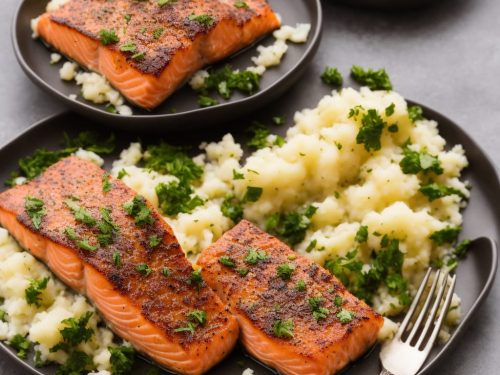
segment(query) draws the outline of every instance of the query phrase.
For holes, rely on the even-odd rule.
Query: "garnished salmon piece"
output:
[[[230,352],[238,337],[238,324],[220,299],[204,282],[199,272],[194,270],[186,258],[171,229],[151,205],[118,180],[114,179],[92,163],[70,156],[51,166],[39,177],[24,185],[20,185],[0,194],[0,222],[18,241],[25,248],[42,261],[69,286],[88,296],[116,333],[163,366],[183,374],[202,374]]]
[[[362,301],[351,295],[337,279],[325,270],[304,257],[298,256],[286,245],[247,221],[243,220],[202,253],[198,261],[205,281],[211,286],[237,317],[240,324],[242,342],[246,349],[259,360],[285,374],[329,375],[338,371],[365,352],[376,340],[378,332],[383,323],[383,318]]]
[[[37,33],[51,46],[88,69],[101,73],[130,101],[143,108],[153,109],[170,96],[183,81],[205,65],[221,60],[280,26],[280,21],[265,0],[151,0],[147,1],[127,0],[71,0],[56,10],[43,14],[38,22]]]

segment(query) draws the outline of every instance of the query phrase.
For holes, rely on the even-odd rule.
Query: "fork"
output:
[[[390,341],[384,344],[380,353],[380,357],[382,364],[382,371],[380,375],[415,375],[425,362],[434,344],[450,306],[456,282],[456,275],[452,276],[451,280],[448,284],[448,272],[436,271],[428,293],[422,306],[423,297],[428,287],[430,277],[433,269],[429,268],[405,317],[394,338]]]

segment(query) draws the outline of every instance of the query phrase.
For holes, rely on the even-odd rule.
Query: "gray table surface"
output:
[[[496,166],[500,166],[500,153],[498,127],[500,120],[500,90],[498,86],[500,75],[500,0],[438,0],[434,6],[419,10],[388,12],[361,10],[335,5],[333,1],[324,1],[325,29],[320,51],[311,67],[305,74],[318,76],[326,64],[337,66],[346,74],[352,64],[374,67],[385,67],[389,72],[396,89],[406,97],[425,104],[442,112],[462,126],[487,152]],[[14,12],[19,0],[3,0],[0,12],[0,49],[4,63],[0,71],[0,144],[4,144],[33,123],[49,115],[63,110],[63,106],[33,85],[25,76],[15,61],[10,39],[10,28]],[[438,374],[498,374],[498,349],[500,345],[500,288],[497,281],[488,299],[482,307],[460,343],[434,373]],[[0,375],[17,375],[26,373],[11,360],[0,353]],[[303,80],[294,90],[307,91],[307,80]],[[318,97],[306,101],[307,106],[314,104]]]

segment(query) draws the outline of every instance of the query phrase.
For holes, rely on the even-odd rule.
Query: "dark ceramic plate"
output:
[[[197,102],[197,95],[187,84],[182,87],[155,110],[149,112],[133,106],[133,116],[123,116],[107,112],[104,106],[91,103],[78,96],[77,100],[70,99],[69,94],[79,94],[79,87],[75,83],[62,81],[59,76],[59,70],[64,60],[54,65],[49,64],[51,51],[41,41],[32,39],[31,35],[30,20],[42,13],[48,0],[23,0],[20,5],[15,16],[12,33],[13,43],[16,56],[22,68],[31,80],[43,89],[65,103],[68,107],[103,124],[123,130],[131,130],[163,133],[174,130],[205,127],[247,114],[272,101],[285,92],[300,76],[317,51],[321,34],[322,16],[320,0],[268,0],[275,11],[281,15],[284,24],[291,25],[298,23],[311,23],[311,29],[308,40],[305,44],[289,44],[288,50],[279,67],[268,69],[262,78],[260,90],[251,97],[235,93],[229,101],[220,100],[221,104],[206,108],[200,108]],[[275,40],[270,36],[223,61],[220,65],[229,64],[235,68],[245,68],[251,65],[251,57],[256,55],[256,45],[260,44],[269,45]]]
[[[469,181],[473,187],[469,204],[464,213],[463,238],[477,238],[466,260],[460,263],[458,274],[457,292],[462,299],[463,320],[453,333],[452,337],[448,343],[435,349],[420,374],[428,374],[435,365],[442,361],[444,356],[451,353],[453,345],[457,343],[466,325],[470,322],[474,312],[485,299],[493,283],[497,266],[497,252],[495,242],[499,238],[500,224],[500,210],[496,204],[500,191],[500,185],[495,168],[481,149],[460,127],[444,116],[424,107],[425,117],[438,120],[440,132],[450,145],[461,143],[464,147],[471,166],[464,171],[463,177]],[[95,130],[105,135],[100,127],[75,114],[65,113],[44,120],[36,124],[24,133],[0,149],[0,158],[2,165],[0,172],[0,181],[7,179],[11,171],[16,169],[18,159],[31,153],[38,147],[57,148],[62,140],[63,131],[73,135],[82,130]],[[231,355],[208,373],[215,375],[241,374],[243,368],[251,367],[257,375],[273,374],[270,370],[259,364],[249,357],[238,346]],[[362,358],[345,370],[346,375],[379,374],[378,347],[374,347]],[[228,129],[218,129],[214,131],[200,132],[175,136],[175,140],[180,144],[195,146],[203,140],[211,141],[219,139]],[[18,359],[13,351],[6,345],[0,344],[5,352],[17,360],[19,364],[37,374],[52,375],[56,372],[53,367],[35,369],[31,361],[26,362]],[[270,117],[278,113],[292,119],[294,105],[290,105],[290,99],[278,101],[266,115]],[[118,156],[118,152],[132,140],[137,140],[136,136],[120,132],[117,136],[117,153],[105,159],[107,167]],[[245,132],[240,125],[233,133],[237,141],[245,141]],[[133,373],[143,373],[149,365],[141,359]],[[287,129],[283,126],[272,130],[284,135]],[[143,135],[142,141],[146,143],[159,141]]]

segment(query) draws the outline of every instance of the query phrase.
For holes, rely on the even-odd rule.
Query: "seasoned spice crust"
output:
[[[227,325],[229,315],[215,294],[203,283],[199,285],[190,280],[193,271],[171,229],[154,209],[146,202],[147,207],[154,222],[142,225],[136,225],[133,218],[122,206],[135,197],[135,193],[120,181],[107,176],[103,170],[93,164],[74,157],[69,157],[52,166],[43,174],[27,184],[18,186],[0,194],[0,210],[15,213],[18,221],[31,231],[77,253],[79,258],[99,272],[123,295],[139,308],[145,318],[161,329],[167,337],[183,346],[196,342],[209,343],[220,327]],[[102,208],[108,209],[112,221],[118,230],[113,235],[113,243],[103,246],[98,243],[99,228],[77,221],[66,203],[68,199],[79,205],[97,221],[102,220]],[[27,195],[43,201],[45,213],[37,230],[24,206]],[[188,313],[195,309],[207,311],[207,324],[197,326],[193,333],[173,331],[186,325]],[[78,238],[87,238],[89,244],[96,247],[95,252],[82,249],[63,232],[69,227],[74,228]],[[146,264],[152,271],[147,277],[136,269],[139,264]],[[150,245],[150,236],[157,236],[162,240],[155,248]],[[103,179],[109,178],[111,189],[107,192],[103,191]],[[120,259],[119,266],[113,256],[118,252]],[[171,271],[166,277],[162,271],[166,267]]]
[[[243,220],[203,253],[198,262],[203,269],[203,274],[207,282],[230,307],[232,311],[243,315],[256,327],[266,334],[267,338],[288,346],[293,346],[295,352],[305,357],[309,357],[330,347],[346,341],[351,332],[364,326],[372,326],[376,333],[383,319],[367,305],[350,294],[338,280],[323,268],[296,254],[286,245],[274,237],[266,233],[247,221]],[[275,322],[293,320],[293,337],[279,338],[276,334]],[[309,298],[321,297],[319,306],[328,310],[328,315],[315,319]],[[245,260],[251,250],[265,252],[268,256],[250,265]],[[283,265],[288,265],[294,268],[289,277],[280,277],[278,269]],[[342,310],[352,313],[352,320],[342,323],[338,315]],[[241,269],[249,269],[245,276],[240,275]]]
[[[168,66],[176,52],[191,47],[196,38],[216,28],[219,23],[230,22],[242,29],[252,18],[259,17],[270,11],[270,7],[265,0],[248,0],[244,2],[234,0],[176,0],[160,5],[160,1],[154,0],[71,0],[56,11],[49,13],[50,19],[54,22],[74,30],[94,40],[99,40],[101,30],[113,31],[118,38],[119,42],[107,44],[107,48],[123,54],[127,59],[127,63],[144,73],[159,76],[164,69]],[[133,43],[135,47],[134,51],[123,51],[119,49],[125,43]],[[247,6],[236,6],[242,3]]]

